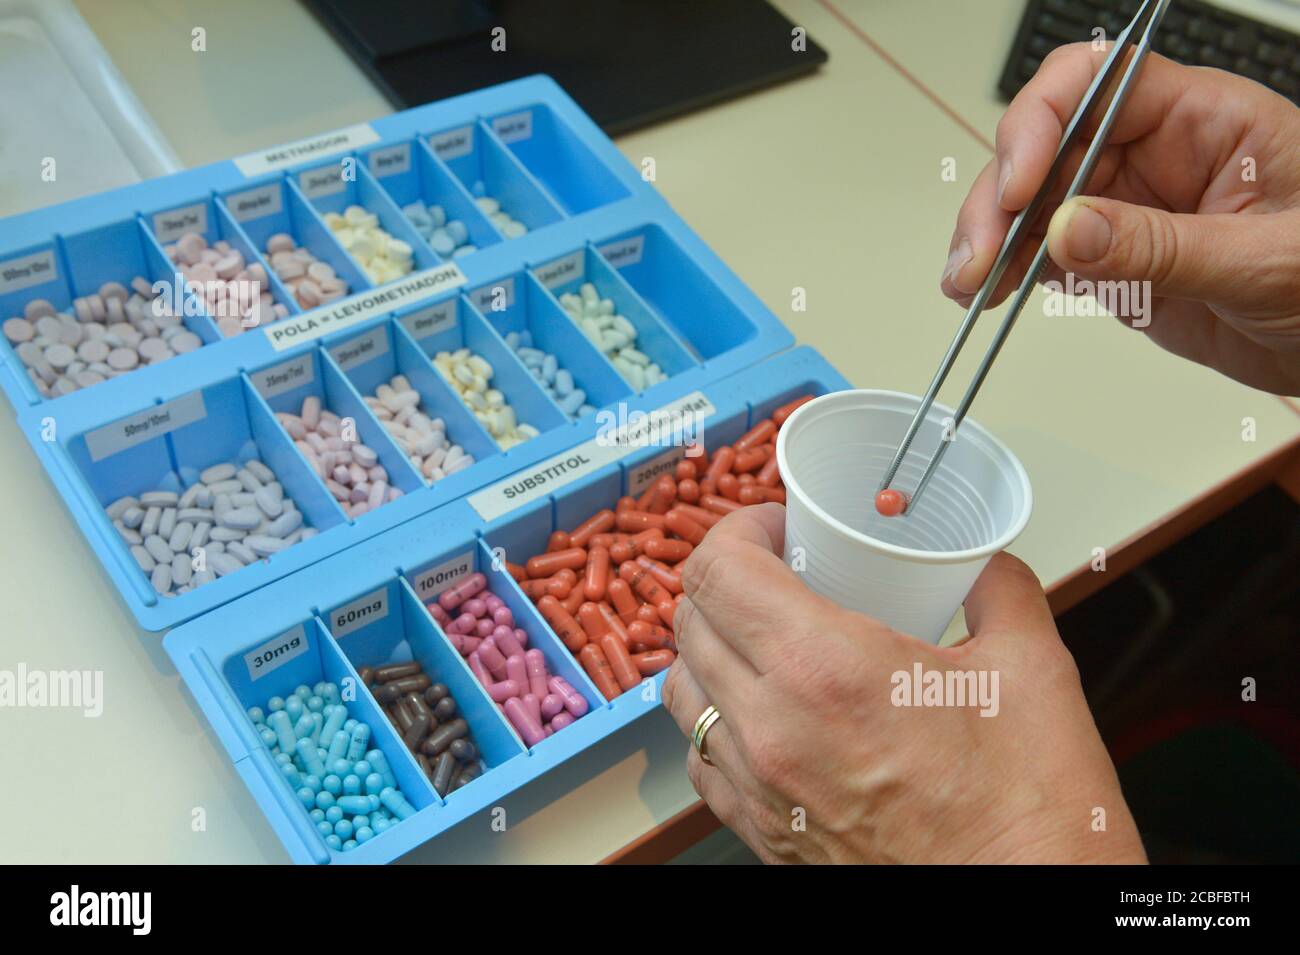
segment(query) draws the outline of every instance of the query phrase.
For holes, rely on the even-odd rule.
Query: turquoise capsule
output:
[[[318,695],[314,694],[307,699],[306,704],[308,710],[312,712],[322,712],[324,705],[324,700]]]
[[[367,826],[360,826],[356,828],[354,835],[358,844],[364,844],[376,835],[373,830]]]
[[[315,804],[318,808],[327,809],[335,804],[335,797],[327,791],[323,790],[316,794],[315,799]]]
[[[300,684],[293,692],[302,701],[304,701],[311,696],[311,688],[304,684]]]
[[[324,721],[319,740],[332,741],[337,733],[341,731],[347,719],[347,710],[345,706],[339,705],[326,708]]]
[[[328,767],[330,772],[338,775],[342,778],[352,773],[354,764],[351,760],[344,758],[333,761]]]
[[[270,727],[265,726],[259,730],[259,735],[263,743],[270,749],[275,749],[278,745],[278,738],[276,733]]]
[[[292,755],[282,752],[275,754],[274,758],[278,765],[293,765]]]
[[[340,729],[329,738],[329,744],[326,759],[330,764],[343,757],[347,750],[350,739],[350,735]]]
[[[308,713],[304,713],[296,721],[294,725],[294,734],[297,739],[310,739],[313,727],[313,723],[311,718],[312,714]]]
[[[272,712],[283,710],[285,706],[285,700],[282,698],[277,696],[272,698],[268,701],[267,708]]]
[[[400,819],[404,820],[415,814],[415,810],[398,790],[387,787],[380,795],[380,800],[387,809]]]
[[[371,812],[373,807],[371,806],[370,797],[364,796],[349,796],[345,795],[338,799],[337,804],[345,814],[352,815],[367,814]]]
[[[274,732],[281,751],[293,754],[297,739],[294,734],[292,724],[289,715],[283,710],[277,710],[268,719],[268,725]]]
[[[337,835],[327,835],[324,840],[328,847],[335,851],[342,851],[342,842]]]
[[[354,831],[354,827],[353,822],[345,818],[335,823],[333,829],[334,833],[345,839],[351,838]]]
[[[378,835],[390,828],[391,824],[386,818],[381,817],[376,819],[372,817],[371,824],[371,828],[374,834]]]
[[[361,777],[353,773],[344,777],[342,781],[342,787],[344,792],[349,795],[361,794],[362,784]]]
[[[365,791],[369,794],[379,794],[385,787],[385,783],[383,778],[378,772],[371,772],[365,779]]]
[[[310,788],[304,787],[297,790],[297,796],[304,806],[309,809],[315,806],[316,794]]]
[[[314,823],[319,822],[327,818],[327,813],[318,808],[312,808],[309,813],[309,816]]]
[[[352,819],[354,829],[358,829],[362,827],[369,826],[370,818],[367,814],[357,814]]]
[[[359,721],[354,718],[348,718],[343,725],[342,729],[350,734],[354,728],[358,725]]]
[[[341,794],[343,789],[342,781],[338,775],[331,774],[324,777],[323,782],[323,789],[336,797]]]
[[[303,701],[300,697],[294,696],[290,696],[286,700],[284,712],[288,714],[291,720],[296,722],[301,716],[305,709]]]
[[[368,760],[363,759],[354,763],[352,772],[360,778],[363,779],[373,771]]]
[[[354,762],[363,758],[371,736],[370,727],[364,723],[358,723],[351,732],[351,738],[346,755],[349,760]]]
[[[320,695],[329,703],[337,705],[341,704],[341,697],[339,687],[334,683],[330,682],[325,684],[324,688]]]
[[[324,696],[324,688],[328,685],[326,681],[319,681],[312,686],[312,694],[316,696]]]
[[[386,758],[381,750],[376,749],[369,751],[366,755],[367,759],[375,769],[382,776],[386,786],[396,788],[397,783]]]
[[[247,711],[247,715],[254,724],[260,724],[264,722],[265,718],[264,711],[259,707],[255,706],[249,708]]]
[[[303,785],[311,790],[313,794],[319,792],[322,787],[320,777],[314,774],[309,774],[302,777]]]
[[[319,757],[317,749],[309,739],[301,739],[296,742],[296,750],[302,766],[309,774],[322,777],[326,774],[324,765]]]
[[[334,830],[332,825],[328,822],[322,820],[316,824],[317,831],[322,835],[322,837],[330,835]]]
[[[281,772],[292,788],[297,789],[302,788],[302,778],[298,770],[291,764],[279,766]]]
[[[319,747],[320,743],[320,735],[323,728],[324,718],[322,714],[317,712],[309,713],[312,723],[312,730],[308,737],[314,745]]]
[[[344,812],[342,808],[336,804],[323,813],[323,818],[333,824],[344,817]]]
[[[342,851],[350,851],[356,848],[358,844],[355,840],[351,840],[351,839],[343,843],[342,847]]]

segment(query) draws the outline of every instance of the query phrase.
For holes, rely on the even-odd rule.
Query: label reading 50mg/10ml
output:
[[[269,640],[243,656],[251,679],[255,680],[262,677],[307,651],[309,644],[303,625],[300,624]]]

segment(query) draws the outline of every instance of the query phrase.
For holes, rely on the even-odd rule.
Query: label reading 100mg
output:
[[[244,655],[244,659],[251,679],[255,680],[262,677],[307,651],[309,644],[303,625],[299,624]]]
[[[440,564],[420,572],[412,577],[412,585],[420,599],[427,602],[471,574],[474,568],[474,555],[472,551],[452,558]]]

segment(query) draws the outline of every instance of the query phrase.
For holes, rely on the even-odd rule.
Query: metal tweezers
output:
[[[1071,152],[1087,131],[1095,111],[1114,86],[1114,92],[1062,203],[1069,201],[1085,189],[1126,98],[1135,81],[1170,0],[1145,0],[1131,22],[1116,40],[1111,51],[1083,97],[1061,139],[1054,162],[1036,196],[1013,221],[998,256],[966,314],[914,416],[878,490],[888,489],[978,318],[1026,239],[1066,166]],[[1014,325],[1048,262],[1048,245],[1045,237],[951,421],[946,422],[938,445],[909,500],[905,514],[913,512],[922,493],[933,476]],[[1116,85],[1115,78],[1122,68],[1123,74]]]

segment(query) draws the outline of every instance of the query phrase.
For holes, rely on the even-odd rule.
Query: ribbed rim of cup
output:
[[[797,495],[801,503],[831,531],[854,542],[902,559],[927,564],[964,563],[988,557],[1006,548],[1024,529],[1032,511],[1032,491],[1027,473],[1019,460],[1006,445],[969,417],[964,419],[958,431],[959,438],[974,435],[1005,460],[1013,481],[1018,481],[1023,494],[1023,506],[1006,531],[993,541],[980,547],[956,551],[932,551],[898,546],[853,529],[828,513],[793,483],[786,453],[787,435],[794,433],[801,417],[807,416],[811,409],[822,408],[829,404],[851,404],[874,398],[904,399],[916,407],[920,402],[920,397],[901,392],[872,389],[858,389],[828,393],[802,405],[785,421],[778,434],[776,448],[778,464],[788,494]],[[954,410],[935,401],[929,414],[951,415]],[[866,494],[875,490],[865,489]]]

